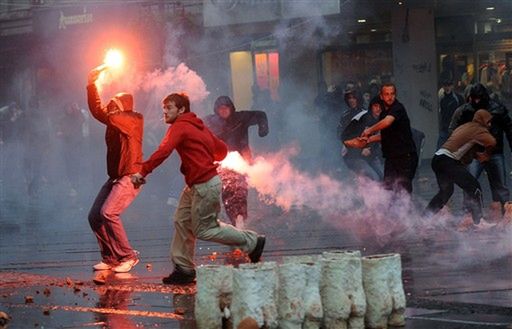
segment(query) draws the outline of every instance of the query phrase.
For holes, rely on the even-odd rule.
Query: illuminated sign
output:
[[[87,10],[84,6],[82,14],[66,16],[62,11],[60,11],[59,28],[60,29],[66,29],[68,25],[88,24],[93,22],[93,14],[91,13],[87,13]]]

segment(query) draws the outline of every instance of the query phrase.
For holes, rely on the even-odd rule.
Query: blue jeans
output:
[[[382,181],[384,176],[383,171],[384,167],[382,162],[377,156],[372,158],[344,158],[345,163],[349,169],[353,171],[359,175],[365,176],[375,181]]]
[[[90,226],[97,238],[103,262],[114,265],[137,256],[130,244],[120,216],[136,197],[142,188],[134,188],[129,174],[116,180],[110,179],[102,186],[90,210],[88,218]]]
[[[493,154],[488,162],[481,163],[477,160],[473,160],[468,167],[469,172],[477,179],[478,179],[484,169],[486,171],[492,195],[492,200],[495,202],[500,202],[503,206],[505,202],[509,201],[510,193],[506,185],[506,176],[505,159],[504,154]]]

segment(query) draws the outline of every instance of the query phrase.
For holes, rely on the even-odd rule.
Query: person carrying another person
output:
[[[107,171],[109,177],[98,193],[88,215],[90,226],[97,238],[103,260],[93,266],[93,270],[112,270],[116,272],[129,272],[139,261],[138,252],[133,249],[129,242],[120,216],[140,192],[140,188],[135,188],[131,182],[131,174],[141,171],[143,130],[143,115],[133,110],[133,95],[126,93],[118,93],[103,108],[95,83],[102,69],[96,68],[89,72],[87,88],[87,96],[89,109],[93,117],[106,126],[105,140],[107,147]]]
[[[249,260],[254,263],[259,261],[265,244],[265,237],[249,230],[240,230],[231,225],[220,222],[217,218],[220,208],[220,196],[222,184],[217,172],[217,166],[215,162],[224,159],[228,150],[226,144],[216,137],[190,109],[189,97],[183,93],[174,93],[165,97],[162,102],[165,122],[170,126],[156,151],[143,163],[140,171],[132,176],[132,182],[135,187],[145,183],[145,177],[149,174],[171,155],[174,150],[178,152],[182,163],[180,169],[185,178],[186,185],[183,190],[174,217],[174,235],[171,245],[171,259],[174,264],[174,271],[162,280],[164,284],[182,285],[194,282],[196,276],[194,260],[196,239],[215,242],[236,247],[248,253]]]
[[[210,115],[205,118],[205,124],[213,133],[227,145],[229,151],[235,151],[239,153],[247,163],[252,163],[252,154],[249,144],[248,130],[250,126],[258,125],[258,136],[265,137],[269,132],[268,120],[264,111],[237,111],[231,99],[227,96],[219,96],[214,103],[214,114]],[[232,224],[239,228],[244,228],[244,223],[248,216],[247,208],[248,186],[245,176],[229,169],[219,168],[219,172],[222,182],[222,200],[227,214]]]
[[[474,159],[481,162],[488,161],[491,156],[493,147],[496,145],[496,140],[489,131],[491,125],[492,115],[487,111],[482,109],[475,112],[472,122],[464,124],[455,129],[448,139],[435,154],[432,160],[431,165],[436,177],[439,188],[439,192],[433,197],[426,208],[426,212],[434,214],[441,210],[449,200],[454,191],[454,183],[462,188],[468,197],[468,203],[472,218],[470,225],[482,228],[492,225],[483,219],[482,204],[482,191],[479,182],[467,169],[466,165]],[[462,229],[469,227],[463,222],[460,227]]]

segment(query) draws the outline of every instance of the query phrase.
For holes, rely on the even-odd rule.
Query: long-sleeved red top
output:
[[[141,175],[145,176],[150,173],[166,159],[169,157],[173,150],[177,150],[182,162],[180,170],[185,177],[185,181],[188,186],[205,182],[217,175],[217,165],[213,161],[220,161],[226,157],[227,153],[227,145],[214,135],[194,113],[189,112],[181,115],[175,121],[168,129],[165,136],[156,151],[142,165]]]
[[[142,114],[133,111],[129,109],[112,113],[101,107],[101,101],[96,86],[93,84],[87,86],[88,102],[89,108],[92,116],[102,123],[106,125],[105,141],[107,146],[107,172],[109,177],[113,179],[119,178],[125,175],[137,173],[141,170],[142,154],[142,149],[143,127],[144,123]]]

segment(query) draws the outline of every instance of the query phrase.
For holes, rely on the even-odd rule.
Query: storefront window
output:
[[[265,90],[269,91],[273,100],[276,101],[279,99],[278,91],[279,85],[279,53],[274,51],[269,51],[271,52],[255,53],[254,56],[255,69],[256,77],[256,81],[257,85],[261,91]]]

